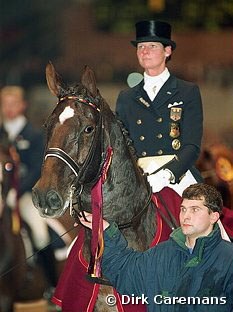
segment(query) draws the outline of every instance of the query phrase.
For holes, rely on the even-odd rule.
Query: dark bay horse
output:
[[[121,125],[97,89],[94,73],[86,66],[79,84],[72,86],[66,86],[56,72],[51,62],[46,68],[46,75],[48,86],[52,94],[58,98],[58,103],[46,122],[47,134],[47,142],[44,161],[40,178],[33,189],[33,202],[43,217],[58,218],[69,208],[72,216],[85,210],[92,212],[93,196],[92,191],[99,181],[103,179],[101,198],[103,198],[103,217],[109,221],[117,222],[131,247],[141,251],[149,248],[152,242],[156,243],[162,240],[167,239],[171,230],[161,217],[152,200],[152,196],[159,207],[165,201],[168,207],[177,217],[179,213],[180,197],[171,189],[166,188],[159,194],[153,196],[147,180],[137,165],[135,154],[130,141]],[[107,305],[103,297],[112,291],[110,286],[102,285],[95,303],[95,311],[117,311],[116,307]],[[82,296],[78,292],[80,287],[72,291],[76,284],[75,276],[71,274],[72,286],[67,291],[70,295],[67,307],[62,305],[63,311],[81,311],[80,306],[72,308],[73,301]],[[85,235],[83,251],[84,259],[89,263],[90,255],[90,246],[91,234],[89,230],[85,230]],[[170,213],[165,211],[162,216],[172,220]],[[137,305],[135,311],[141,311]]]
[[[6,206],[6,200],[9,190],[14,184],[16,167],[16,163],[14,158],[16,154],[13,148],[6,137],[1,137],[0,144],[0,312],[13,312],[13,302],[31,300],[41,298],[43,294],[44,284],[37,269],[27,265],[25,260],[26,256],[25,247],[21,234],[20,227],[20,220],[17,212],[13,213],[10,208]]]
[[[0,146],[0,255],[0,276],[11,267],[15,264],[15,258],[19,259],[23,259],[25,255],[23,246],[19,236],[13,234],[12,229],[12,222],[11,215],[6,208],[6,197],[7,195],[13,180],[14,167],[14,163],[10,155],[8,142],[5,139]],[[23,279],[23,275],[25,274],[24,267],[19,273],[14,276],[12,273],[0,279],[0,312],[7,312],[11,311],[13,306],[13,302],[17,295],[17,293],[22,285],[19,285]],[[14,287],[12,287],[12,282],[14,279]]]

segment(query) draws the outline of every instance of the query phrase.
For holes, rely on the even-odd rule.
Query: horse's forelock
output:
[[[62,85],[64,86],[60,88],[59,96],[58,94],[58,100],[67,97],[72,96],[85,98],[100,108],[101,106],[104,110],[104,106],[109,107],[108,105],[98,90],[97,97],[93,98],[88,89],[80,83],[77,84],[73,85]],[[54,123],[54,118],[56,118],[56,113],[55,111],[57,106],[56,106],[51,114],[47,119],[44,124],[44,128],[46,131],[47,142],[50,139],[52,131],[52,127],[54,126],[55,122]],[[59,101],[57,105],[60,105]]]
[[[87,94],[87,90],[79,83],[79,84],[68,86],[65,87],[67,88],[61,88],[59,96],[59,98],[61,98],[69,96],[76,96],[85,95]]]
[[[74,96],[87,98],[92,102],[98,106],[100,106],[100,103],[104,100],[101,95],[98,89],[97,91],[97,95],[94,97],[88,89],[80,83],[79,83],[75,85],[66,86],[65,88],[61,88],[60,91],[58,98],[62,98],[70,96]]]

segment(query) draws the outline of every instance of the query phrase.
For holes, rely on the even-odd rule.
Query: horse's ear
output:
[[[56,71],[52,63],[50,62],[49,62],[46,67],[46,78],[48,87],[51,93],[55,96],[59,97],[61,88],[62,81],[61,78]]]
[[[96,81],[94,73],[88,66],[85,66],[84,69],[81,79],[81,82],[84,87],[89,90],[93,97],[96,97],[98,94],[98,90],[96,86]]]

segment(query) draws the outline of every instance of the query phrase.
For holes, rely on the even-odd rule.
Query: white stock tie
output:
[[[144,89],[147,93],[151,101],[153,101],[156,95],[156,85],[146,84],[144,85]]]

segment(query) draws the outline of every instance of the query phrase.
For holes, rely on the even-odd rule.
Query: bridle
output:
[[[101,159],[99,168],[97,173],[95,177],[88,183],[93,184],[97,181],[101,174],[102,168],[105,162],[106,154],[104,150],[103,137],[103,131],[104,127],[103,123],[102,108],[100,104],[100,107],[88,98],[85,98],[77,96],[66,96],[59,99],[58,104],[65,100],[74,100],[90,107],[97,111],[100,115],[94,136],[92,142],[92,144],[90,148],[87,156],[82,166],[79,166],[76,161],[63,150],[64,149],[54,147],[48,148],[45,153],[45,160],[49,157],[55,157],[61,160],[71,169],[75,176],[75,178],[70,188],[70,215],[73,217],[77,216],[77,212],[73,207],[73,197],[75,194],[79,200],[83,189],[83,183],[85,179],[85,174],[87,169],[94,157],[98,140],[97,139],[100,135],[101,139]],[[128,228],[135,225],[143,214],[151,202],[151,195],[152,197],[151,189],[149,189],[149,195],[145,204],[138,214],[134,216],[131,220],[123,224],[118,225],[120,229]],[[79,205],[79,209],[83,217],[85,217],[84,213],[82,209],[81,205]],[[80,184],[80,190],[76,193],[77,189],[76,184]]]
[[[105,158],[103,130],[104,128],[102,112],[102,105],[98,106],[93,100],[87,97],[77,96],[70,95],[59,98],[57,105],[66,100],[73,100],[79,103],[81,103],[90,107],[100,114],[92,142],[92,143],[84,162],[81,166],[77,164],[77,162],[62,149],[55,147],[51,147],[46,150],[44,158],[45,160],[49,157],[54,157],[58,158],[62,161],[71,169],[75,176],[70,188],[70,215],[74,217],[76,213],[73,207],[73,197],[75,193],[77,197],[80,201],[80,196],[83,190],[83,183],[93,185],[99,178],[104,161]],[[98,170],[94,177],[91,178],[91,180],[87,181],[88,169],[94,158],[97,152],[99,152],[100,163],[94,165],[98,166]],[[98,149],[97,145],[99,136],[100,138],[100,148]],[[81,186],[78,191],[77,185]],[[81,211],[82,213],[81,204],[80,206]]]
[[[45,159],[46,161],[47,157],[56,157],[60,159],[67,165],[68,165],[75,175],[76,177],[80,174],[78,174],[80,168],[76,162],[63,150],[59,148],[49,148],[46,152],[45,157]]]
[[[48,148],[45,154],[45,161],[49,157],[56,157],[63,161],[73,172],[76,178],[73,184],[79,183],[80,185],[85,180],[86,182],[85,176],[86,178],[88,168],[95,155],[97,148],[98,137],[101,136],[101,142],[100,155],[101,159],[100,163],[99,170],[96,175],[92,180],[88,182],[93,184],[98,178],[101,170],[102,164],[104,160],[103,139],[103,128],[104,128],[102,115],[101,112],[101,105],[100,108],[92,101],[88,98],[84,98],[79,96],[66,96],[59,99],[58,104],[65,100],[74,100],[79,103],[86,105],[92,108],[99,113],[99,118],[98,122],[96,126],[96,130],[93,138],[92,143],[87,156],[84,162],[81,166],[77,164],[75,160],[71,157],[63,150],[60,148],[54,147]]]

